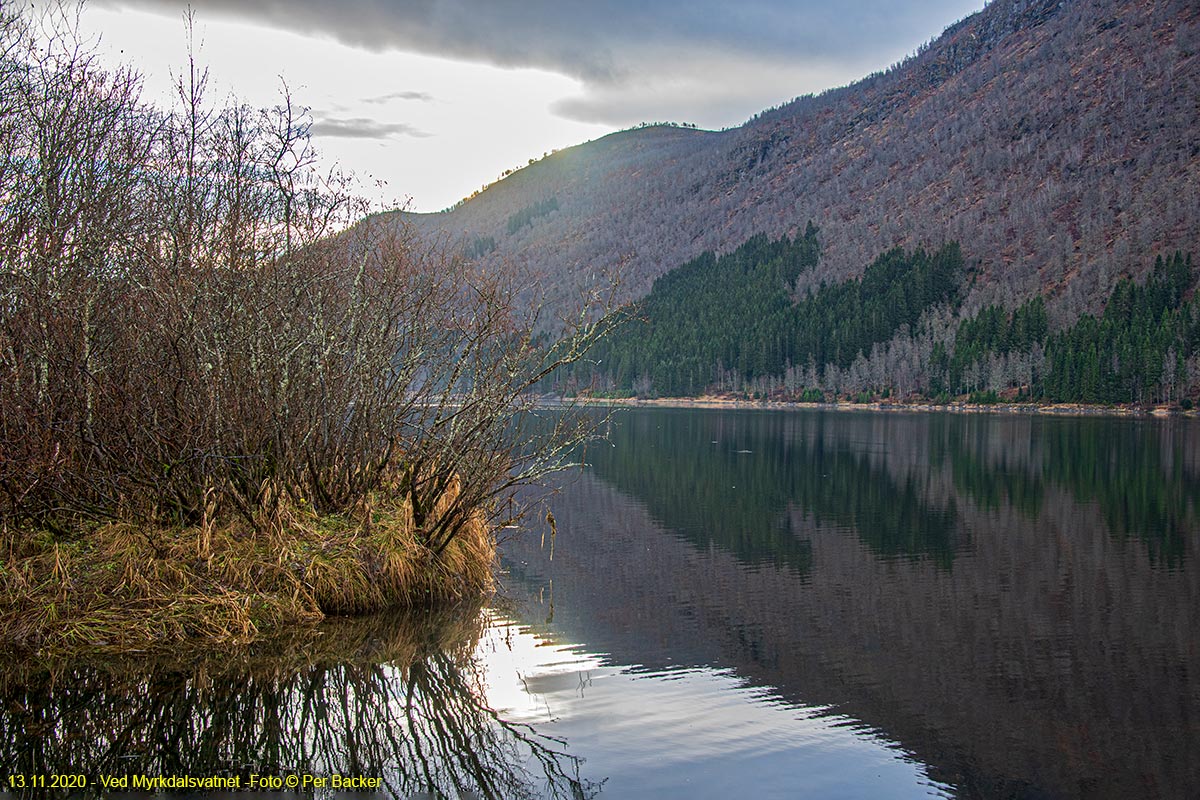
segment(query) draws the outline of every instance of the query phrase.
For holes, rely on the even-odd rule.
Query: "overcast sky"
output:
[[[231,94],[252,105],[273,105],[284,80],[298,102],[311,108],[316,141],[326,155],[358,173],[381,201],[410,199],[415,211],[441,209],[530,158],[645,121],[679,121],[714,128],[739,125],[756,112],[803,94],[844,84],[896,62],[955,21],[981,8],[984,0],[744,0],[724,3],[713,0],[342,0],[194,0],[201,62],[210,68],[210,84],[220,100]],[[182,0],[91,0],[83,16],[85,29],[99,37],[103,58],[134,64],[144,73],[149,94],[164,96],[187,51]]]

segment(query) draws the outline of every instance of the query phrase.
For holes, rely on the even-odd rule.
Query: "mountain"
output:
[[[954,25],[902,63],[850,85],[765,111],[737,129],[716,132],[657,125],[628,130],[552,154],[440,214],[395,214],[423,236],[447,238],[475,255],[525,265],[540,274],[553,302],[566,302],[597,275],[620,264],[626,300],[648,294],[655,278],[706,251],[728,253],[755,234],[796,235],[812,219],[821,229],[823,258],[796,290],[860,275],[875,256],[897,246],[935,248],[956,240],[976,277],[963,301],[970,311],[995,303],[1010,308],[1037,294],[1045,295],[1052,325],[1063,326],[1085,311],[1098,312],[1122,275],[1142,280],[1159,252],[1200,250],[1200,5],[1191,0],[998,0]]]

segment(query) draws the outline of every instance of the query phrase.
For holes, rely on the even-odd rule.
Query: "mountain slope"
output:
[[[811,284],[859,275],[875,255],[896,246],[936,246],[953,238],[980,273],[965,302],[968,309],[996,302],[1011,306],[1035,293],[1046,293],[1052,320],[1061,325],[1083,311],[1097,311],[1121,275],[1144,276],[1156,251],[1200,249],[1200,8],[1188,0],[1152,3],[1129,0],[999,0],[950,28],[919,53],[885,73],[763,113],[740,128],[719,133],[659,126],[627,131],[560,152],[515,173],[446,213],[404,216],[421,234],[483,244],[484,257],[524,263],[543,274],[552,298],[564,301],[602,269],[624,263],[626,297],[642,297],[657,276],[706,250],[726,253],[756,233],[795,234],[811,219],[821,227],[824,256]],[[509,233],[508,224],[515,214],[533,207],[554,207]]]

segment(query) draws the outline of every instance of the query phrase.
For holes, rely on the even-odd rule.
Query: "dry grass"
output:
[[[356,514],[319,516],[303,506],[286,508],[267,525],[226,522],[193,528],[148,530],[124,523],[109,524],[72,543],[57,543],[51,537],[7,534],[0,555],[0,646],[53,652],[90,648],[157,648],[184,640],[244,642],[297,627],[312,627],[328,615],[360,615],[389,608],[445,605],[480,597],[491,588],[495,539],[482,518],[472,520],[436,559],[417,537],[408,505],[401,503],[365,504]]]

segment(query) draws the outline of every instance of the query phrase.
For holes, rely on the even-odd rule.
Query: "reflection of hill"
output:
[[[834,431],[827,415],[763,414],[759,415],[664,410],[620,415],[611,429],[609,445],[591,448],[587,458],[597,475],[642,500],[656,521],[702,547],[716,544],[748,564],[785,564],[804,573],[812,559],[808,542],[794,535],[789,507],[797,505],[815,518],[853,527],[873,551],[886,556],[930,556],[947,567],[953,560],[954,510],[925,500],[913,475],[893,478],[881,464],[830,436]]]
[[[816,453],[814,438],[850,451],[873,471],[957,511],[958,545],[951,570],[927,558],[894,559],[845,528],[846,517],[816,513],[804,493],[789,506],[791,532],[811,547],[811,568],[804,574],[680,537],[657,507],[640,497],[654,485],[627,480],[628,491],[613,488],[600,467],[563,493],[555,508],[560,531],[553,563],[530,542],[511,543],[505,557],[534,592],[552,577],[555,622],[591,649],[609,652],[615,661],[656,669],[681,664],[722,665],[794,702],[829,707],[874,725],[930,766],[932,777],[955,784],[965,797],[1188,797],[1200,791],[1200,670],[1195,609],[1200,607],[1200,567],[1191,556],[1200,540],[1193,509],[1179,518],[1187,545],[1169,566],[1156,556],[1155,542],[1109,534],[1107,503],[1136,491],[1178,497],[1180,487],[1135,490],[1105,483],[1076,498],[1049,454],[1072,448],[1101,460],[1107,446],[1132,444],[1120,434],[1089,450],[1078,440],[1095,432],[1076,420],[996,420],[865,414],[831,416],[822,424],[794,419],[790,432],[810,438],[808,446],[782,445],[791,460]],[[782,423],[757,415],[719,415],[734,449],[754,449]],[[983,499],[968,489],[984,481],[961,478],[968,455],[975,464],[1025,475]],[[1146,448],[1195,476],[1195,450],[1163,447],[1152,427]],[[1150,482],[1156,459],[1135,457],[1125,466]],[[1132,531],[1153,524],[1131,503]],[[787,502],[783,481],[775,490],[759,487],[760,495]],[[807,466],[799,462],[776,474],[793,481]],[[642,449],[654,441],[649,431],[637,428]],[[1041,427],[1059,427],[1059,443]]]

